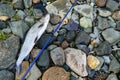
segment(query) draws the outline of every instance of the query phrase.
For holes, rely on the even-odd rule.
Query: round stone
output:
[[[50,68],[46,71],[44,73],[42,77],[42,80],[70,80],[70,74],[63,69],[64,68],[58,67],[52,67]]]
[[[96,0],[96,5],[100,7],[101,7],[105,6],[107,0]]]
[[[119,20],[120,20],[120,11],[115,11],[117,12],[114,12],[112,16],[114,18],[112,19]]]
[[[91,55],[88,55],[87,59],[87,63],[88,65],[91,69],[95,69],[100,63],[98,59],[95,57]]]

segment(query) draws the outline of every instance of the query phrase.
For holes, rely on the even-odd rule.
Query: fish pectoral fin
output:
[[[18,66],[17,64],[16,69],[17,74],[19,77],[21,70],[21,65]]]

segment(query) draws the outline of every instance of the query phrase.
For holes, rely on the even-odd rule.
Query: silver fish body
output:
[[[20,66],[22,62],[27,55],[29,55],[30,51],[31,51],[35,44],[44,32],[46,29],[50,19],[50,15],[48,14],[46,15],[44,15],[46,16],[41,19],[40,20],[40,21],[34,24],[30,29],[27,34],[24,42],[20,51],[20,53],[16,63],[16,67],[17,73],[20,73]]]

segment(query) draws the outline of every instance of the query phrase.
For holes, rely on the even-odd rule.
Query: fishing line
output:
[[[47,41],[46,41],[44,45],[38,54],[30,65],[29,67],[26,71],[22,77],[22,79],[20,80],[24,80],[26,76],[29,72],[37,60],[44,50],[48,45],[51,40],[52,40],[52,36],[50,36]],[[56,27],[52,33],[52,34],[56,33],[58,29],[59,29],[62,24],[62,23],[72,9],[75,3],[79,0],[74,0],[74,4],[73,3],[71,7],[70,7],[65,15],[58,25]]]

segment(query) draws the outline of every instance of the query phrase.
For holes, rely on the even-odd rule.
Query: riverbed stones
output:
[[[92,26],[92,20],[86,17],[82,17],[80,20],[80,26],[84,27],[85,28],[91,28]]]
[[[30,8],[32,5],[32,0],[23,0],[25,8]]]
[[[59,67],[55,66],[57,67],[52,67],[45,71],[42,77],[42,80],[70,80],[70,74],[63,69],[64,68]]]
[[[0,69],[4,69],[8,67],[13,63],[16,61],[17,52],[18,52],[20,45],[19,38],[16,36],[13,35],[6,40],[2,42],[0,42]]]
[[[112,18],[116,20],[120,20],[120,11],[117,11],[113,13]]]
[[[87,63],[86,62],[86,54],[80,50],[72,48],[66,48],[65,51],[66,59],[66,63],[74,72],[83,77],[83,76],[87,76],[88,74],[86,68]]]
[[[23,0],[13,0],[12,2],[14,5],[13,4],[14,8],[19,9],[24,9],[24,7]]]
[[[96,5],[99,7],[101,7],[105,6],[105,5],[107,1],[108,0],[96,0]]]

